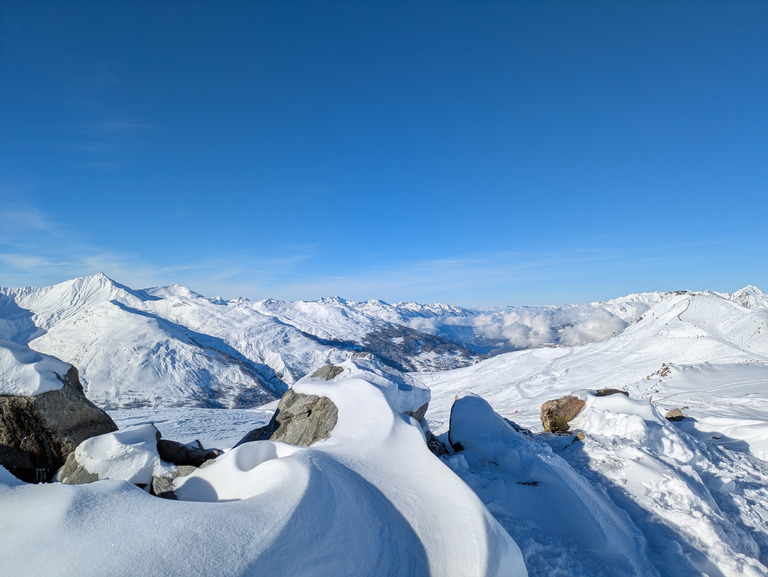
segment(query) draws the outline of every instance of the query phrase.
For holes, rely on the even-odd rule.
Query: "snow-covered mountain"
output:
[[[78,367],[88,397],[105,408],[159,406],[249,407],[261,405],[281,396],[287,387],[312,369],[327,362],[340,362],[360,352],[372,352],[389,364],[402,369],[451,368],[479,360],[477,353],[445,339],[382,321],[349,315],[345,331],[334,333],[303,329],[324,324],[322,307],[297,327],[261,310],[261,304],[240,299],[229,301],[201,296],[179,285],[135,291],[100,274],[42,288],[0,289],[0,337],[68,361]]]
[[[121,481],[102,481],[86,486],[23,485],[0,468],[0,500],[11,522],[1,526],[0,552],[15,574],[79,574],[78,558],[86,557],[92,574],[150,572],[162,558],[167,574],[227,574],[276,573],[365,574],[506,575],[597,577],[764,576],[768,571],[768,298],[752,286],[731,295],[708,292],[640,295],[594,305],[482,311],[327,299],[310,303],[277,301],[224,303],[175,287],[135,291],[93,276],[74,291],[54,287],[3,292],[0,339],[37,346],[53,334],[62,346],[90,334],[90,347],[106,347],[118,361],[128,341],[146,355],[159,335],[173,344],[173,353],[147,357],[148,364],[175,357],[177,365],[193,361],[177,355],[182,340],[192,348],[208,342],[214,351],[227,346],[246,359],[268,341],[278,354],[312,350],[318,365],[333,357],[345,370],[330,382],[308,376],[296,383],[296,392],[329,397],[339,408],[339,423],[328,439],[306,448],[267,441],[245,443],[178,484],[180,502],[158,500]],[[455,369],[399,375],[395,369],[346,357],[363,348],[370,333],[432,319],[435,329],[486,326],[469,322],[484,315],[497,321],[511,315],[537,326],[551,345],[504,353]],[[253,410],[212,411],[196,407],[134,408],[111,411],[120,428],[154,422],[166,437],[227,449],[255,426],[266,424],[276,404]],[[541,434],[540,407],[544,401],[572,393],[586,402],[571,424],[574,435]],[[396,400],[406,396],[413,407],[422,403],[427,387],[431,398],[426,418],[431,430],[448,444],[448,427],[455,447],[438,459],[426,450],[420,424],[403,416]],[[576,329],[593,339],[616,318],[629,325],[615,336],[576,346],[566,345]],[[256,330],[243,336],[255,318],[261,331],[283,327],[286,342],[260,340]],[[27,544],[37,538],[52,545],[30,560]],[[670,409],[680,408],[688,418],[673,423],[663,416]],[[596,396],[599,388],[619,388],[629,395]],[[21,344],[8,347],[15,360],[26,354]],[[54,304],[61,301],[78,303],[71,310]],[[147,344],[135,335],[143,328]],[[151,536],[140,528],[154,526]]]
[[[438,304],[401,303],[393,305],[377,300],[354,302],[336,297],[307,302],[269,299],[255,302],[207,298],[178,285],[136,291],[99,274],[43,288],[0,288],[0,337],[61,359],[78,367],[88,398],[105,408],[164,406],[255,407],[277,398],[292,384],[320,364],[340,362],[361,353],[371,353],[390,366],[406,371],[436,371],[472,365],[489,354],[554,345],[574,345],[604,340],[622,332],[655,305],[680,296],[673,293],[645,293],[599,303],[558,307],[501,307],[473,310]],[[768,299],[759,289],[750,286],[732,295],[718,295],[726,301],[760,310]]]
[[[358,342],[407,337],[407,332],[393,337],[389,333],[408,329],[441,337],[480,353],[493,355],[511,350],[524,349],[553,344],[575,345],[603,340],[617,334],[636,320],[653,305],[669,297],[670,293],[657,292],[633,295],[608,301],[577,305],[524,307],[488,307],[469,309],[443,304],[422,304],[407,302],[392,305],[380,300],[354,302],[336,297],[307,302],[267,299],[253,304],[259,311],[277,318],[308,333],[325,339],[348,340]]]
[[[479,395],[502,417],[539,432],[541,403],[565,395],[577,395],[588,403],[570,426],[583,434],[579,443],[571,437],[544,437],[545,443],[525,443],[521,436],[494,430],[488,409],[470,419],[465,436],[459,438],[467,450],[445,461],[471,486],[520,545],[531,575],[706,575],[768,575],[768,308],[759,289],[749,287],[734,294],[676,293],[648,310],[643,318],[612,339],[583,346],[543,348],[503,354],[466,368],[418,376],[431,388],[432,398],[427,416],[432,429],[440,434],[456,416],[455,396]],[[618,535],[639,532],[643,535],[633,548],[654,567],[625,569],[616,558],[627,547],[615,544]],[[624,510],[608,535],[598,529],[608,504]],[[668,422],[663,415],[677,407],[688,417],[678,423]],[[591,393],[600,388],[618,388],[630,394],[598,397]],[[600,496],[584,509],[585,500],[596,488]],[[452,423],[451,435],[459,437]]]
[[[453,397],[462,390],[470,390],[482,396],[506,416],[527,427],[540,428],[539,407],[548,399],[579,391],[604,388],[624,389],[635,399],[650,399],[665,411],[679,406],[696,419],[697,427],[715,430],[727,423],[719,419],[735,414],[755,416],[755,430],[741,423],[739,444],[752,444],[755,455],[768,460],[768,306],[744,307],[738,292],[734,296],[714,293],[678,293],[651,308],[640,320],[612,339],[577,347],[551,347],[507,353],[481,362],[471,367],[449,371],[421,374],[420,378],[432,389],[432,404],[428,417],[438,433],[446,427]],[[764,296],[757,288],[750,291],[757,301]]]

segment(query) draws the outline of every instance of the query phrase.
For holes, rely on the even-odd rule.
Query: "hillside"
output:
[[[88,397],[104,408],[191,406],[237,408],[256,407],[278,398],[287,388],[319,364],[339,362],[361,353],[371,353],[393,368],[405,371],[436,371],[472,365],[483,358],[503,351],[599,341],[612,337],[632,324],[653,305],[675,295],[656,293],[634,295],[601,303],[555,307],[501,307],[472,310],[448,305],[405,303],[391,305],[382,301],[352,302],[337,297],[308,302],[268,299],[255,302],[205,297],[178,285],[135,290],[99,274],[41,288],[0,288],[0,337],[67,361],[78,367]],[[746,302],[760,302],[759,291],[738,296]]]

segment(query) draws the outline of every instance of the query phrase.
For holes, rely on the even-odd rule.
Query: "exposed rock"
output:
[[[429,403],[425,403],[414,412],[409,411],[405,411],[404,414],[408,416],[413,417],[416,421],[421,422],[424,418],[428,409]]]
[[[223,454],[223,451],[216,449],[204,449],[200,446],[195,446],[191,444],[184,444],[179,442],[163,439],[159,439],[157,443],[158,454],[162,460],[178,465],[190,465],[195,467],[199,467],[208,460],[214,459]]]
[[[427,446],[433,454],[439,457],[448,454],[448,451],[444,445],[429,429],[425,431],[426,442]]]
[[[568,422],[574,418],[585,404],[584,401],[574,396],[565,396],[558,399],[547,401],[542,405],[540,418],[545,431],[554,432],[564,432],[568,430]]]
[[[316,370],[310,377],[311,378],[324,379],[322,380],[330,381],[343,372],[343,368],[339,366],[329,364],[322,367]]]
[[[174,480],[179,477],[183,477],[188,475],[195,471],[198,467],[187,465],[181,465],[170,475],[153,475],[150,493],[161,498],[173,500],[177,500],[173,484]],[[212,463],[211,459],[204,464]]]
[[[153,476],[150,493],[164,499],[177,500],[174,490],[173,483],[175,476]]]
[[[329,398],[296,393],[293,389],[289,389],[280,401],[276,411],[270,423],[249,433],[234,446],[238,446],[246,442],[268,439],[274,441],[279,441],[295,445],[309,446],[320,440],[328,438],[336,424],[338,416],[338,409]]]
[[[90,472],[78,462],[74,451],[68,455],[64,465],[58,472],[58,479],[62,482],[69,484],[86,484],[98,481],[100,477],[96,474]]]
[[[67,456],[86,438],[118,430],[110,417],[86,398],[76,369],[72,366],[64,376],[57,375],[64,387],[33,396],[0,395],[0,463],[19,478],[26,481],[49,481],[57,470],[65,463]]]
[[[255,429],[246,434],[243,438],[239,440],[235,447],[248,442],[268,440],[278,427],[278,423],[276,419],[278,408],[270,421],[267,425]]]
[[[602,389],[595,390],[595,396],[599,397],[608,396],[615,394],[622,394],[628,397],[629,393],[626,391],[610,388],[606,388]]]
[[[666,413],[666,419],[670,421],[682,421],[687,417],[683,413],[680,408],[676,408],[671,410]]]

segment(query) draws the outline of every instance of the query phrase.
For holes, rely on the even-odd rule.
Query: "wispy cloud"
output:
[[[701,258],[701,244],[623,248],[616,242],[586,243],[581,247],[534,245],[515,251],[495,251],[416,261],[403,258],[375,263],[345,260],[343,252],[329,256],[330,248],[320,245],[282,246],[282,252],[267,255],[241,249],[202,258],[180,255],[175,262],[159,261],[154,254],[117,250],[82,233],[78,227],[23,203],[3,202],[0,195],[0,286],[39,286],[101,272],[136,289],[177,283],[208,296],[262,298],[311,299],[335,295],[356,300],[379,298],[392,302],[411,300],[423,302],[442,302],[467,306],[510,304],[561,304],[609,299],[634,292],[683,288],[707,288],[715,290],[735,290],[741,287],[705,286],[677,285],[677,277],[708,283],[711,276],[695,276],[689,270],[700,266],[702,257],[709,263],[724,260],[744,239],[708,244]],[[658,270],[669,270],[668,286],[649,285],[645,279]],[[681,277],[673,276],[673,272],[684,268],[689,272]],[[759,284],[761,279],[744,279]]]
[[[150,131],[167,130],[167,128],[161,126],[135,121],[120,119],[110,119],[94,123],[90,128],[91,132],[114,134],[121,134],[142,131]]]

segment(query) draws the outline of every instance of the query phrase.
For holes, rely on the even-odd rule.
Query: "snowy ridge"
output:
[[[308,333],[327,339],[352,340],[360,341],[378,331],[384,332],[394,326],[405,327],[446,339],[481,353],[497,354],[506,350],[536,347],[555,343],[572,345],[606,339],[616,334],[635,321],[653,305],[672,295],[658,292],[632,295],[619,299],[582,305],[527,307],[486,307],[475,310],[441,304],[421,304],[405,302],[392,305],[380,300],[354,302],[337,297],[321,299],[317,301],[284,301],[268,299],[253,304],[262,313],[274,316]]]
[[[573,393],[588,402],[571,426],[586,435],[582,442],[573,442],[572,437],[545,437],[546,445],[533,445],[511,432],[502,433],[495,445],[483,438],[483,450],[473,449],[471,438],[483,433],[478,420],[461,441],[469,449],[446,461],[480,496],[521,547],[531,575],[557,575],[559,570],[575,575],[687,575],[759,576],[768,574],[768,320],[767,307],[746,308],[739,297],[707,292],[678,294],[651,307],[639,321],[612,339],[579,347],[554,347],[504,354],[463,369],[420,376],[433,392],[428,418],[433,430],[446,431],[454,396],[468,390],[485,398],[500,416],[540,432],[539,409],[544,401]],[[613,506],[622,509],[627,532],[642,534],[644,559],[653,566],[642,571],[615,561],[623,548],[599,550],[590,545],[601,533],[584,522],[584,511],[574,514],[580,528],[560,537],[552,530],[549,491],[561,496],[566,489],[553,480],[573,479],[569,486],[583,496],[596,487]],[[630,396],[595,397],[591,391],[601,388],[625,389]],[[662,416],[672,408],[681,408],[688,418],[673,425]],[[526,470],[540,492],[526,495],[527,485],[518,485]],[[520,507],[538,498],[540,506]],[[558,513],[577,507],[569,502]]]
[[[235,408],[258,406],[279,397],[286,388],[320,364],[340,362],[364,351],[401,370],[431,371],[469,366],[482,358],[481,353],[543,346],[549,343],[575,344],[602,340],[623,330],[656,302],[664,302],[675,295],[652,293],[586,305],[484,309],[477,311],[442,304],[422,305],[410,302],[391,305],[379,300],[355,302],[336,297],[307,302],[269,299],[257,302],[204,297],[180,285],[134,290],[99,274],[42,288],[0,289],[0,338],[65,360],[78,368],[89,399],[106,408],[191,406]],[[737,297],[759,307],[762,292],[750,286]]]
[[[69,362],[78,367],[88,398],[106,408],[189,406],[243,408],[259,406],[279,397],[285,389],[320,364],[341,362],[364,352],[373,354],[391,366],[403,370],[432,371],[470,366],[482,358],[481,352],[497,354],[505,350],[599,342],[640,326],[652,307],[693,298],[690,293],[645,293],[604,302],[560,307],[500,307],[475,311],[441,304],[402,303],[391,305],[379,300],[355,302],[336,297],[307,302],[269,299],[257,302],[206,298],[180,285],[134,290],[99,274],[43,288],[0,289],[0,337]],[[743,311],[763,311],[768,298],[753,286],[731,295],[710,295]],[[742,327],[710,327],[724,336],[741,334]]]

